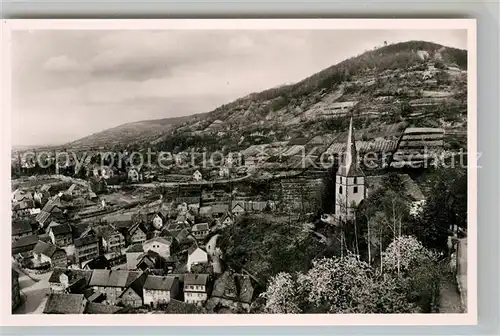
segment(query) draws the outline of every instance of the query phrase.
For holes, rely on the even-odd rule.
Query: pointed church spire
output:
[[[353,119],[351,116],[349,127],[345,150],[336,175],[349,176],[362,176],[364,175],[359,166],[358,161],[356,145],[354,132],[353,125]]]

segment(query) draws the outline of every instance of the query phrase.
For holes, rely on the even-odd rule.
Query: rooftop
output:
[[[38,241],[33,250],[33,253],[42,254],[50,258],[56,251],[61,250],[56,246],[52,244],[41,241]]]
[[[31,221],[29,220],[14,220],[12,223],[12,235],[19,235],[32,232]]]
[[[207,285],[209,276],[208,274],[197,274],[189,273],[184,275],[184,284],[187,285]]]
[[[82,313],[82,306],[85,299],[83,294],[71,294],[55,293],[51,293],[48,299],[44,310],[44,314],[78,314]]]
[[[118,270],[107,270],[97,269],[94,270],[90,281],[89,286],[112,287],[128,287],[141,273],[136,271]]]
[[[175,277],[171,276],[159,276],[149,275],[146,280],[144,284],[144,289],[155,290],[163,290],[167,291],[171,290],[175,280]]]

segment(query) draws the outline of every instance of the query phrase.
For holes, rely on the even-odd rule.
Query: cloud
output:
[[[53,71],[57,72],[59,71],[63,72],[72,71],[78,71],[79,67],[78,63],[74,60],[65,55],[61,55],[57,56],[51,57],[44,63],[43,68],[48,71]]]
[[[391,43],[413,39],[427,40],[462,48],[466,45],[466,34],[462,31],[366,31],[362,30],[342,31],[228,31],[131,31],[51,31],[17,32],[13,33],[12,106],[16,121],[13,126],[14,144],[31,144],[67,141],[127,122],[148,119],[154,119],[208,112],[221,105],[248,94],[286,83],[296,82],[323,69],[382,43],[386,40]]]

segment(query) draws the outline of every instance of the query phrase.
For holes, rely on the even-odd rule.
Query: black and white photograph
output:
[[[195,318],[222,324],[239,314],[238,321],[279,318],[318,320],[325,324],[345,317],[382,316],[390,324],[394,314],[424,319],[454,316],[454,323],[476,318],[475,239],[476,222],[475,81],[475,20],[366,20],[279,20],[79,20],[10,22],[9,98],[10,172],[3,184],[10,185],[10,205],[3,199],[10,222],[10,271],[4,262],[4,275],[11,273],[12,317],[20,321],[28,315],[40,323],[65,319],[48,315],[71,315],[72,322],[95,315],[122,316],[124,322],[171,318],[193,325]]]

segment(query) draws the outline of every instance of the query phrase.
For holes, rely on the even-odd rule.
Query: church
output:
[[[338,219],[345,220],[350,220],[354,219],[355,213],[355,209],[366,196],[366,177],[359,165],[353,126],[353,120],[351,116],[345,150],[340,160],[338,169],[336,174],[335,193],[335,215]]]

